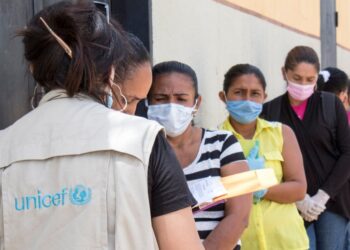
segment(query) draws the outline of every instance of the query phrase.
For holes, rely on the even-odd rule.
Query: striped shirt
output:
[[[194,182],[210,176],[216,178],[221,178],[221,167],[234,162],[245,160],[245,158],[241,146],[235,137],[230,132],[218,130],[214,131],[203,129],[202,140],[196,159],[188,166],[183,169],[185,175],[188,183]],[[194,216],[198,233],[201,239],[205,239],[224,217],[224,204],[222,203],[207,209],[209,210],[197,212]]]

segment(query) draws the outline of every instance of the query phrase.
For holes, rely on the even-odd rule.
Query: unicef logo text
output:
[[[91,189],[83,185],[77,185],[71,188],[62,188],[60,192],[54,193],[44,193],[38,189],[36,194],[28,195],[23,196],[19,198],[15,197],[14,200],[14,206],[17,211],[20,211],[36,209],[42,209],[54,207],[59,207],[66,206],[67,202],[73,205],[78,206],[82,206],[86,205],[91,201],[92,193]]]

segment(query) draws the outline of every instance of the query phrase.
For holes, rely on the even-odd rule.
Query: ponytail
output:
[[[59,88],[64,89],[70,97],[78,93],[82,92],[102,101],[101,96],[109,83],[109,79],[112,66],[115,70],[116,77],[120,82],[125,78],[125,74],[128,63],[128,46],[124,32],[119,25],[112,25],[108,23],[105,17],[95,6],[92,2],[86,1],[75,4],[68,2],[59,2],[44,9],[35,15],[27,25],[27,28],[19,32],[19,36],[23,36],[24,54],[26,59],[32,67],[34,79],[47,91]],[[44,19],[49,27],[71,50],[71,57],[64,47],[43,23],[40,18]]]

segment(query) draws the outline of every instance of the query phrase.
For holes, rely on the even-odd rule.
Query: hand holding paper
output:
[[[216,178],[210,177],[189,185],[189,188],[196,199],[198,203],[194,208],[202,209],[215,202],[219,202],[229,198],[238,196],[269,188],[274,185],[278,184],[275,174],[273,169],[267,168],[269,169],[264,169],[248,171],[220,178]],[[210,178],[210,188],[212,195],[209,200],[207,193],[209,193],[203,189],[208,184],[208,178]],[[205,198],[198,198],[197,194],[203,194]],[[201,186],[198,193],[198,186]],[[202,203],[198,202],[200,199]]]

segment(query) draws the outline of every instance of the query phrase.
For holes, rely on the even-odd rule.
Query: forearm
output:
[[[169,250],[176,250],[180,249],[187,250],[203,250],[203,246],[200,241],[195,225],[190,207],[182,209],[170,213],[152,218],[152,224],[159,248]]]
[[[301,182],[294,181],[290,181],[288,182],[284,182],[273,187],[269,188],[265,196],[264,195],[264,199],[270,200],[279,203],[292,203],[303,199],[306,193],[306,184],[305,184]]]
[[[226,201],[225,208],[225,217],[220,222],[217,226],[209,235],[203,243],[205,249],[214,250],[220,249],[225,250],[232,250],[235,246],[240,238],[244,230],[248,225],[249,220],[249,216],[252,205],[252,195],[250,194],[239,196],[239,197],[232,198]]]
[[[203,242],[203,244],[206,250],[216,250],[220,249],[225,250],[232,250],[235,246],[239,240],[241,235],[248,224],[248,218],[243,218],[240,216],[232,214],[233,215],[226,216],[218,225],[209,235]]]

